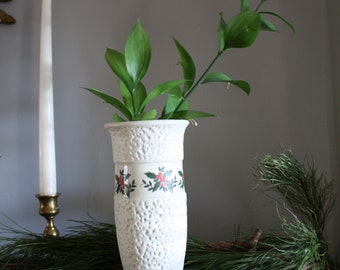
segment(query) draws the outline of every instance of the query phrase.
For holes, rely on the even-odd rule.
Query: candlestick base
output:
[[[43,235],[47,237],[55,237],[59,236],[59,232],[55,225],[54,224],[54,217],[59,213],[58,198],[60,195],[60,193],[58,193],[54,195],[43,195],[37,194],[36,196],[39,200],[40,204],[39,213],[42,216],[46,219],[47,223],[45,230],[44,229]]]

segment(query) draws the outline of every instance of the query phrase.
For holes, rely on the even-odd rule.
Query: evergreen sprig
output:
[[[291,149],[284,149],[279,155],[266,155],[257,162],[255,177],[258,182],[258,187],[262,187],[266,190],[274,191],[280,195],[284,202],[288,205],[289,209],[297,215],[307,224],[311,225],[316,232],[319,238],[323,240],[323,234],[326,223],[334,207],[336,201],[334,193],[334,181],[328,180],[325,173],[318,174],[317,168],[311,159],[306,159],[304,163],[299,162]]]
[[[115,230],[115,226],[110,224],[95,221],[91,221],[73,221],[77,224],[68,228],[69,233],[64,236],[58,237],[44,237],[40,234],[33,233],[24,229],[21,227],[17,229],[7,225],[1,224],[0,233],[0,242],[1,246],[0,253],[0,270],[22,270],[27,269],[32,270],[51,269],[49,270],[100,269],[104,269],[122,270]]]
[[[14,233],[14,236],[0,237],[0,243],[5,242],[0,250],[0,270],[21,270],[25,269],[34,270],[48,269],[53,270],[103,269],[122,270],[115,231],[115,225],[93,221],[72,221],[77,224],[68,228],[69,233],[60,237],[44,237],[40,234],[35,234],[23,229],[12,229],[7,225],[5,231],[2,224],[1,232]],[[242,250],[236,251],[232,250],[220,251],[210,249],[206,242],[190,238],[188,239],[185,266],[185,270],[250,270],[259,269],[263,270],[282,269],[291,269],[304,270],[311,269],[318,270],[324,269],[324,257],[317,252],[321,244],[313,231],[295,217],[294,223],[282,218],[283,235],[265,234],[262,239],[256,251]]]

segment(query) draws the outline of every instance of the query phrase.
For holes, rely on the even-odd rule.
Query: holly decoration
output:
[[[130,198],[130,193],[134,191],[136,187],[135,179],[131,181],[133,182],[129,182],[129,177],[130,179],[131,174],[127,173],[124,172],[124,170],[120,170],[119,172],[119,176],[117,175],[115,175],[116,187],[116,193],[118,194],[120,193],[124,196],[126,196]]]
[[[178,171],[177,175],[173,175],[173,171],[171,170],[166,170],[165,167],[159,167],[157,173],[152,172],[148,172],[144,174],[150,179],[148,180],[142,180],[143,184],[144,184],[144,188],[146,188],[150,191],[155,192],[159,190],[161,190],[165,192],[169,192],[173,193],[173,191],[175,187],[179,187],[180,189],[184,189],[184,175],[182,171]]]

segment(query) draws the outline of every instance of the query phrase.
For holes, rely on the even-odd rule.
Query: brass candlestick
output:
[[[39,199],[40,204],[39,213],[42,216],[47,220],[47,224],[43,234],[45,236],[51,237],[55,237],[59,236],[59,232],[57,228],[55,227],[54,222],[54,217],[59,213],[58,198],[60,194],[61,193],[58,193],[54,195],[41,195],[39,194],[35,196]]]

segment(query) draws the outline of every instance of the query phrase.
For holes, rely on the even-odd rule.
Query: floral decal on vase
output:
[[[120,175],[115,175],[116,185],[116,192],[117,194],[121,193],[124,196],[126,196],[130,198],[130,193],[134,191],[136,187],[136,184],[134,179],[132,182],[129,182],[129,177],[132,175],[123,170],[119,170]]]
[[[174,188],[177,187],[184,189],[184,175],[182,171],[178,171],[178,175],[176,175],[172,176],[172,170],[167,170],[163,167],[160,167],[158,173],[148,172],[144,174],[150,179],[148,180],[142,180],[144,185],[144,188],[146,188],[150,191],[154,192],[158,190],[162,190],[165,192],[169,192],[173,193]]]

